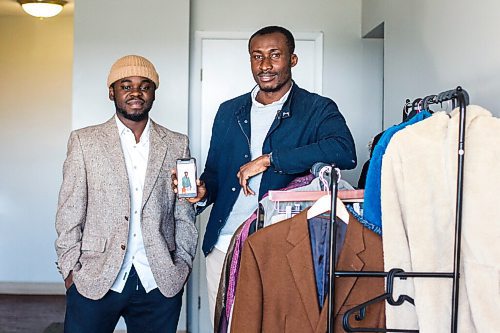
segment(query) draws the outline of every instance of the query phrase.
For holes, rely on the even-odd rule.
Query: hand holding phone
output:
[[[197,186],[196,181],[197,177],[196,170],[196,160],[193,158],[182,158],[176,160],[177,186],[177,194],[179,198],[193,198],[197,196]]]

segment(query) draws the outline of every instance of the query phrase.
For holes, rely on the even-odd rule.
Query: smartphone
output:
[[[197,196],[197,190],[196,181],[197,177],[196,170],[196,162],[195,158],[182,158],[176,160],[176,168],[178,184],[177,187],[177,193],[179,198],[191,198]]]

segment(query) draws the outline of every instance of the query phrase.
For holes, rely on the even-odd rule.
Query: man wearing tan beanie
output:
[[[121,315],[125,320],[128,333],[157,332],[176,332],[182,301],[183,289],[191,270],[197,244],[198,234],[194,222],[194,208],[186,201],[178,201],[171,187],[171,171],[175,166],[176,159],[189,157],[188,137],[169,130],[155,123],[149,117],[159,83],[159,77],[152,63],[140,56],[130,55],[119,59],[112,65],[107,82],[109,97],[114,103],[116,114],[105,123],[73,131],[69,138],[67,155],[63,169],[63,181],[60,191],[56,222],[57,239],[55,245],[58,257],[57,266],[65,281],[67,290],[65,333],[113,332]]]

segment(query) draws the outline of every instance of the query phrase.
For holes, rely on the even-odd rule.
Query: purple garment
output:
[[[244,243],[248,236],[250,228],[251,223],[256,220],[257,216],[257,211],[255,211],[245,222],[240,234],[237,237],[236,242],[234,248],[233,255],[230,268],[230,272],[228,284],[226,306],[226,314],[227,318],[229,318],[234,299],[240,263],[240,254]]]
[[[287,187],[278,190],[283,191],[284,191],[293,189],[305,186],[311,184],[311,183],[314,179],[315,178],[313,174],[307,174],[307,175],[299,177],[296,178],[289,183]],[[269,194],[268,192],[263,195],[263,198],[267,197]]]

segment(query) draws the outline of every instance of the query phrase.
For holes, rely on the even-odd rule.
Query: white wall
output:
[[[106,82],[110,67],[120,57],[130,54],[137,54],[148,58],[155,66],[160,76],[160,83],[155,102],[150,114],[155,121],[173,130],[187,133],[189,41],[189,1],[184,0],[172,1],[144,0],[139,1],[129,0],[87,0],[75,2],[75,14],[73,96],[72,128],[78,128],[106,121],[115,113],[114,104],[109,100]]]
[[[385,71],[384,75],[385,107],[385,128],[401,121],[401,110],[406,98],[412,99],[445,90],[452,89],[459,85],[468,91],[472,104],[478,104],[488,109],[498,116],[500,115],[500,99],[498,98],[500,90],[500,45],[497,41],[500,28],[500,2],[496,0],[481,0],[477,1],[459,0],[363,0],[363,31],[385,20]]]
[[[376,72],[381,65],[382,48],[380,42],[361,40],[361,0],[321,0],[305,2],[301,0],[277,0],[272,2],[261,0],[245,2],[226,0],[214,0],[210,1],[192,1],[191,20],[191,41],[194,42],[194,32],[199,31],[230,31],[253,32],[266,25],[282,25],[294,33],[323,31],[324,35],[323,94],[334,100],[345,117],[356,140],[360,166],[353,172],[344,172],[342,176],[352,183],[357,184],[358,175],[361,167],[367,156],[366,144],[372,136],[381,130],[381,116],[380,99],[381,89],[377,88],[366,90],[366,81],[374,83]],[[381,87],[381,72],[377,83]],[[192,44],[192,49],[196,46]]]
[[[0,17],[0,71],[1,75],[0,86],[0,153],[1,157],[0,171],[0,282],[12,281],[21,282],[62,282],[54,264],[56,257],[53,242],[56,236],[54,225],[55,212],[59,187],[62,177],[61,169],[66,150],[67,135],[71,125],[71,78],[73,29],[71,17],[57,17],[48,21],[27,17]]]

